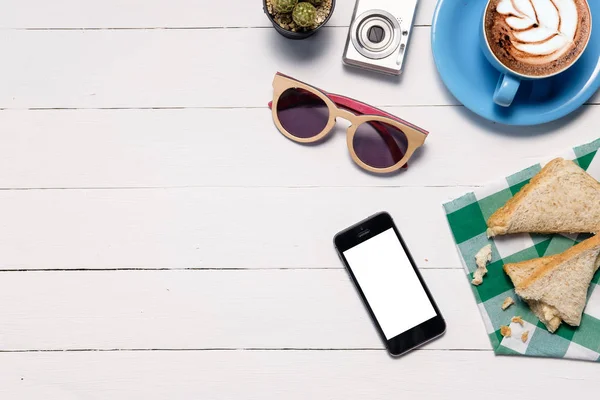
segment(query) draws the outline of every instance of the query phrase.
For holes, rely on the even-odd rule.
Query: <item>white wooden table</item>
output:
[[[277,35],[262,12],[260,0],[1,0],[0,27],[0,288],[0,399],[9,399],[429,399],[504,399],[508,396],[550,398],[575,393],[597,394],[598,366],[590,362],[494,357],[444,218],[441,203],[498,176],[504,176],[547,155],[600,136],[599,96],[572,116],[554,124],[532,128],[510,128],[489,123],[469,113],[445,90],[436,72],[430,50],[430,26],[435,0],[421,0],[404,75],[399,80],[342,67],[341,58],[354,1],[340,0],[328,26],[312,39],[295,43]],[[447,335],[397,361],[388,357],[331,245],[332,236],[337,231],[381,209],[393,214],[448,323]],[[346,150],[343,122],[332,139],[315,148],[293,144],[276,131],[266,104],[272,98],[271,79],[278,70],[323,88],[379,106],[432,131],[425,148],[414,158],[408,171],[386,179],[365,174],[353,165]]]

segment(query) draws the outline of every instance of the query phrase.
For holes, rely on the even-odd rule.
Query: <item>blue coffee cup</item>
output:
[[[500,76],[493,96],[493,101],[498,105],[504,107],[509,107],[513,102],[516,96],[522,81],[527,80],[534,80],[539,81],[559,74],[567,70],[572,67],[585,51],[585,49],[580,53],[578,57],[562,70],[547,75],[539,76],[532,76],[524,75],[512,70],[500,62],[491,49],[487,39],[486,30],[486,15],[489,7],[489,3],[494,0],[488,0],[483,13],[480,32],[480,40],[481,48],[487,60],[494,68],[500,72]]]

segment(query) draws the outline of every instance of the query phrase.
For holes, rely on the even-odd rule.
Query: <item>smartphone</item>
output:
[[[341,260],[344,264],[388,351],[393,356],[399,356],[419,346],[440,336],[445,332],[446,324],[418,269],[390,215],[383,212],[372,216],[338,233],[334,239],[335,248]]]

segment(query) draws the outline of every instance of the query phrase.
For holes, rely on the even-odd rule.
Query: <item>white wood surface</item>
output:
[[[555,123],[540,127],[512,129],[476,119],[461,107],[385,107],[389,111],[428,128],[432,132],[425,145],[411,161],[409,170],[391,178],[359,173],[351,161],[346,147],[345,124],[341,121],[329,140],[317,146],[298,146],[274,130],[271,115],[266,108],[256,109],[100,110],[5,110],[0,113],[0,122],[5,134],[0,136],[0,170],[13,172],[0,174],[0,188],[231,187],[424,187],[479,186],[488,181],[526,167],[551,154],[560,152],[576,143],[586,143],[597,138],[600,115],[598,106],[585,106],[574,115]],[[486,165],[498,173],[491,175]]]
[[[342,67],[341,58],[354,1],[339,0],[331,24],[310,40],[293,43],[275,34],[263,13],[260,1],[117,0],[0,0],[0,42],[3,58],[0,68],[0,375],[0,399],[307,399],[454,398],[563,397],[572,393],[594,396],[597,365],[583,362],[494,357],[448,229],[440,203],[566,148],[598,138],[599,95],[571,117],[537,128],[509,128],[487,122],[469,113],[444,89],[435,69],[428,42],[435,0],[421,0],[404,75],[397,80]],[[446,336],[397,361],[388,357],[330,243],[335,232],[379,210],[391,211],[448,323]],[[429,139],[406,172],[385,178],[368,175],[353,166],[346,151],[343,121],[329,140],[317,147],[302,147],[285,140],[274,128],[268,111],[273,73],[279,70],[314,84],[379,106],[432,131]]]
[[[80,271],[58,274],[54,272],[2,273],[0,283],[0,303],[12,305],[10,310],[2,315],[3,330],[1,337],[3,349],[12,351],[35,348],[44,350],[87,349],[206,349],[214,348],[265,349],[384,349],[345,271],[339,270],[300,270],[188,271]],[[488,350],[490,345],[465,277],[461,270],[426,270],[423,275],[439,302],[445,317],[452,327],[442,339],[430,343],[426,349],[453,349]]]
[[[533,398],[537,395],[558,399],[580,394],[593,394],[597,389],[597,364],[558,360],[494,357],[490,352],[470,351],[416,351],[400,361],[390,359],[383,350],[369,351],[217,351],[189,352],[148,352],[34,353],[0,354],[0,393],[7,398],[21,398],[61,400],[117,398],[170,399],[280,399],[302,400],[308,397],[330,399],[384,399],[406,397],[424,399],[445,399],[482,398],[500,400],[508,398]]]
[[[94,108],[265,107],[272,96],[271,82],[276,71],[292,75],[334,93],[343,93],[377,106],[446,106],[459,104],[445,88],[437,75],[430,48],[430,27],[414,27],[403,76],[399,77],[383,77],[342,66],[341,59],[347,36],[347,27],[331,27],[309,39],[293,43],[268,29],[147,30],[141,29],[119,30],[0,30],[0,42],[7,61],[0,64],[0,79],[3,89],[0,93],[0,108]]]
[[[393,214],[418,264],[424,268],[460,268],[460,263],[446,223],[441,203],[463,193],[466,188],[261,188],[253,187],[231,188],[208,188],[64,190],[0,190],[0,251],[3,270],[26,269],[213,268],[342,268],[333,249],[333,237],[338,231],[375,212],[386,210]],[[418,224],[407,209],[424,209]],[[360,173],[348,162],[343,164],[350,173]]]
[[[84,2],[76,0],[56,0],[51,3],[34,0],[24,0],[17,2],[2,0],[0,4],[5,12],[0,17],[0,28],[41,29],[57,29],[124,28],[195,28],[199,29],[231,27],[267,27],[271,26],[262,9],[262,0],[252,1],[239,1],[229,4],[225,7],[219,7],[219,1],[211,0],[171,0],[167,3],[163,0],[88,0]],[[327,26],[348,26],[354,6],[353,0],[337,0],[335,12]],[[420,25],[430,25],[436,0],[421,0],[415,24]]]

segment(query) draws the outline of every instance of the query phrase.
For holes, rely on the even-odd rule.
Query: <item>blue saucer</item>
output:
[[[565,72],[553,77],[537,81],[524,81],[512,106],[506,108],[498,106],[493,102],[492,98],[500,73],[489,64],[481,50],[479,40],[479,31],[484,10],[487,2],[483,0],[439,0],[432,23],[432,49],[437,68],[445,85],[456,98],[470,110],[489,120],[509,125],[536,125],[552,121],[568,115],[586,102],[600,86],[600,0],[589,1],[594,26],[591,39],[585,52],[575,65]]]

